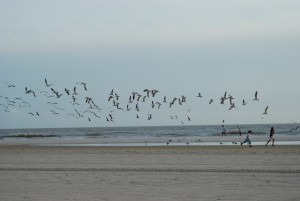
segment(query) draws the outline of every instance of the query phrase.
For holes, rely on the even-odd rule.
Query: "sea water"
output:
[[[74,128],[45,128],[23,129],[0,129],[0,135],[1,141],[12,139],[26,139],[26,142],[30,142],[30,140],[35,140],[40,139],[44,140],[55,139],[55,143],[62,142],[62,143],[71,145],[75,142],[85,142],[84,144],[94,145],[94,142],[107,145],[133,145],[133,144],[137,145],[142,143],[147,145],[164,144],[183,145],[187,143],[190,145],[201,143],[203,138],[210,138],[221,136],[222,129],[220,125],[199,125],[195,126],[161,126],[129,127],[96,127]],[[226,131],[226,138],[239,136],[239,128],[244,135],[248,130],[252,130],[252,133],[256,136],[260,136],[264,139],[268,138],[270,127],[274,127],[276,136],[277,138],[281,136],[289,136],[300,137],[300,126],[296,124],[249,124],[247,125],[225,125]]]

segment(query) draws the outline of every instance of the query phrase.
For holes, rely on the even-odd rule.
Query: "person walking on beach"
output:
[[[242,134],[242,132],[240,128],[239,127],[239,132],[238,130],[240,137]]]
[[[275,140],[273,136],[274,136],[275,132],[274,127],[271,127],[270,132],[270,137],[268,141],[265,146],[267,146],[270,141],[272,140],[272,146],[274,146],[274,142]]]
[[[226,137],[226,130],[224,125],[222,125],[222,136],[225,135]]]
[[[250,148],[251,147],[252,147],[250,139],[250,135],[252,132],[250,129],[247,133],[246,139],[243,141],[245,142],[241,142],[241,147],[244,143],[248,143]]]

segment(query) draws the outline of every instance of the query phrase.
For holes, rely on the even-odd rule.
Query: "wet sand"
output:
[[[247,146],[195,146],[133,147],[60,147],[17,145],[0,145],[0,200],[6,201],[29,200],[35,201],[72,200],[120,200],[124,201],[141,200],[196,200],[300,200],[300,146],[255,146],[251,148]]]

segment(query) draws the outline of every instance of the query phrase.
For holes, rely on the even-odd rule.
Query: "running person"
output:
[[[247,133],[246,140],[245,138],[244,142],[241,142],[241,147],[244,143],[248,143],[250,148],[251,146],[252,148],[251,142],[249,136],[250,138],[250,135],[252,132],[250,129]]]
[[[275,140],[273,136],[274,136],[275,132],[274,128],[272,127],[271,126],[270,133],[270,137],[268,141],[265,146],[267,146],[270,141],[272,140],[272,146],[274,146],[274,142]]]

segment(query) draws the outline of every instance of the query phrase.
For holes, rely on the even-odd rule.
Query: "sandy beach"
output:
[[[128,201],[137,200],[189,200],[276,200],[280,201],[287,200],[300,200],[300,146],[255,146],[251,148],[247,146],[195,146],[133,147],[65,147],[18,145],[0,145],[0,200],[9,201],[29,200],[34,201],[87,200],[91,201],[112,200]]]

